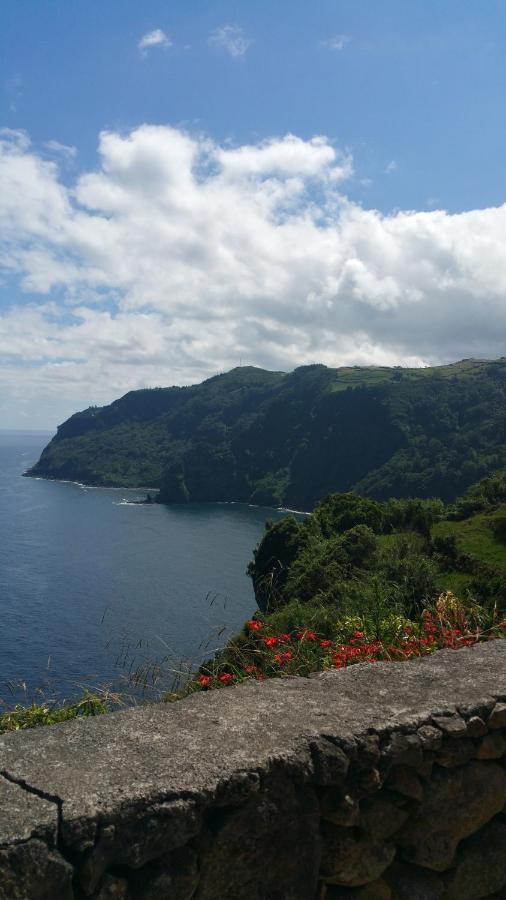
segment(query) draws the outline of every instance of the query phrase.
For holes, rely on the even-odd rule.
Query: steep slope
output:
[[[468,360],[448,366],[420,369],[304,366],[289,374],[269,372],[252,367],[240,368],[190,387],[133,391],[108,406],[77,413],[64,423],[29,474],[77,480],[92,484],[159,487],[162,502],[237,500],[310,509],[328,492],[353,490],[380,500],[389,496],[437,496],[450,501],[483,475],[506,465],[506,358],[495,361]]]

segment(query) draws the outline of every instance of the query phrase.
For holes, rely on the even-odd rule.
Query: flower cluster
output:
[[[443,648],[457,650],[475,643],[504,635],[506,631],[506,620],[491,622],[486,629],[474,609],[471,613],[450,591],[440,595],[433,608],[425,610],[418,621],[412,621],[394,614],[374,628],[368,621],[357,616],[344,617],[336,625],[333,637],[303,627],[289,632],[274,633],[269,622],[254,618],[246,623],[246,639],[241,643],[231,642],[213,667],[197,676],[196,683],[201,689],[230,685],[247,679],[261,680],[278,675],[306,675],[329,668],[343,668],[351,664],[400,661],[424,655]]]

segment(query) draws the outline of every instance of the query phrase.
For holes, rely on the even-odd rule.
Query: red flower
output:
[[[282,643],[289,643],[291,640],[291,635],[287,633],[279,635],[279,642]]]
[[[506,629],[506,619],[500,622],[498,627],[504,629]]]
[[[250,629],[252,631],[257,631],[262,628],[263,624],[263,623],[258,620],[251,620],[246,622],[246,627]]]
[[[332,646],[333,641],[328,639],[324,639],[319,642],[321,648],[328,648]]]
[[[359,640],[363,638],[364,636],[364,632],[360,631],[355,631],[351,638],[354,640]]]
[[[197,678],[199,683],[202,688],[207,688],[212,682],[212,677],[208,675],[201,675]]]
[[[218,677],[219,681],[223,684],[228,684],[232,682],[233,680],[233,675],[229,673],[225,672],[221,673]]]
[[[266,637],[262,639],[266,647],[271,648],[277,646],[280,642],[278,637],[271,636],[273,637]]]
[[[257,674],[258,670],[256,666],[254,665],[248,665],[246,666],[245,666],[244,670],[246,674],[251,675]]]
[[[278,665],[283,665],[293,659],[293,653],[290,651],[286,651],[280,654],[276,654],[274,657],[274,662]]]
[[[317,637],[316,633],[312,631],[302,631],[296,633],[296,638],[299,640],[316,641]]]

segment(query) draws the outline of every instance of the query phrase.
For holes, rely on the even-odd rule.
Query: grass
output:
[[[491,513],[477,514],[468,519],[457,521],[445,520],[438,523],[433,527],[433,536],[455,536],[459,549],[468,554],[502,572],[506,572],[506,541],[499,538],[494,531],[494,526],[506,516],[506,504],[501,504]]]
[[[456,376],[477,376],[490,361],[469,359],[442,366],[407,368],[402,367],[396,368],[378,366],[378,367],[357,366],[353,367],[343,367],[339,369],[336,380],[330,387],[331,392],[344,391],[348,387],[379,384],[392,381],[400,375],[403,381],[430,377],[435,374],[450,378]]]
[[[13,709],[0,713],[0,733],[18,731],[39,726],[55,724],[80,717],[103,715],[120,706],[122,702],[119,695],[106,692],[90,692],[86,691],[80,699],[72,703],[67,703],[63,701],[47,701],[39,703],[33,702],[27,705],[17,704]]]

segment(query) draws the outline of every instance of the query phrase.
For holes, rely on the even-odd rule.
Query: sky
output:
[[[53,428],[76,410],[109,402],[132,388],[193,383],[240,364],[287,371],[312,361],[331,365],[437,365],[462,358],[506,356],[506,0],[237,0],[0,0],[0,428]]]

